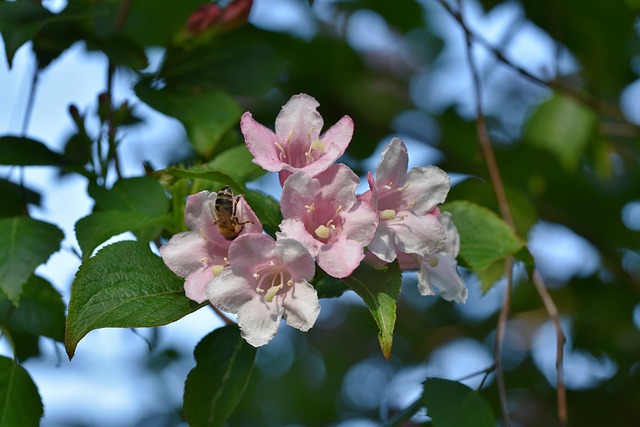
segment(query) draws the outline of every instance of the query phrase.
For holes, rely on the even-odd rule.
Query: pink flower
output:
[[[343,154],[351,139],[353,132],[353,122],[349,116],[345,116],[322,135],[319,135],[324,123],[322,117],[316,110],[319,104],[313,97],[305,94],[299,94],[292,97],[282,108],[275,122],[275,133],[254,120],[250,112],[246,112],[242,117],[240,125],[247,147],[254,157],[254,162],[268,171],[279,172],[281,185],[288,176],[297,171],[302,170],[311,176],[315,176],[329,167]]]
[[[460,249],[460,237],[449,212],[445,212],[440,215],[440,220],[445,228],[446,240],[443,248],[439,252],[421,257],[413,254],[399,253],[397,255],[401,270],[414,270],[419,269],[418,278],[418,289],[422,295],[435,295],[434,288],[438,291],[439,295],[446,300],[463,304],[466,300],[468,291],[461,276],[458,272],[456,259]]]
[[[397,252],[401,252],[425,256],[439,250],[445,242],[445,229],[438,219],[439,213],[437,205],[444,202],[450,187],[449,177],[444,171],[434,166],[419,167],[413,168],[407,172],[408,158],[406,147],[400,139],[394,137],[383,152],[376,170],[376,179],[370,172],[368,178],[371,190],[360,196],[360,200],[367,200],[378,211],[380,222],[375,234],[367,248],[375,255],[386,262],[394,261]]]
[[[378,224],[378,215],[366,201],[356,201],[355,190],[360,179],[347,166],[340,164],[332,166],[314,178],[301,171],[290,176],[284,184],[281,202],[281,208],[284,219],[280,226],[281,236],[295,239],[302,243],[316,260],[319,266],[331,276],[341,278],[350,275],[364,257],[363,249],[371,240]]]
[[[313,258],[300,243],[292,239],[280,239],[276,240],[265,234],[246,234],[235,239],[229,249],[229,260],[230,268],[225,269],[206,286],[206,295],[213,305],[225,311],[236,314],[241,333],[247,342],[255,347],[265,345],[276,335],[282,317],[287,324],[302,331],[307,331],[313,326],[320,312],[320,307],[316,291],[307,281],[314,277],[315,270]]]
[[[215,222],[212,212],[217,196],[216,192],[203,191],[188,197],[185,210],[185,223],[191,231],[179,233],[171,237],[168,243],[160,248],[161,255],[165,263],[173,272],[182,277],[186,278],[184,286],[186,296],[199,303],[206,302],[205,287],[222,269],[228,265],[227,256],[231,242],[221,234]],[[262,225],[242,196],[234,196],[234,202],[239,198],[235,214],[239,223],[245,223],[240,234],[255,233],[262,233]]]

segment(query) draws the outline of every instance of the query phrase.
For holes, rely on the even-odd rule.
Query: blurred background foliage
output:
[[[175,141],[175,155],[166,165],[206,166],[243,143],[238,124],[242,111],[251,111],[259,123],[272,124],[283,102],[302,91],[317,98],[327,127],[347,113],[355,121],[355,135],[343,161],[362,175],[376,165],[380,144],[397,135],[425,152],[456,181],[447,200],[470,200],[499,213],[476,135],[473,94],[460,26],[437,0],[371,0],[255,2],[247,24],[245,10],[234,14],[232,8],[245,2],[221,2],[219,10],[202,0],[146,0],[124,1],[70,0],[59,12],[49,12],[38,1],[0,1],[0,26],[9,66],[17,49],[29,41],[42,71],[75,42],[108,56],[111,69],[133,73],[137,100],[118,126],[126,140],[126,126],[137,126],[136,102],[142,102],[182,123],[189,141]],[[572,426],[636,426],[640,421],[640,145],[638,0],[464,1],[464,17],[477,37],[473,50],[478,60],[488,127],[519,235],[526,239],[562,317],[568,339],[566,360],[569,417]],[[490,366],[503,285],[501,265],[491,266],[479,276],[464,272],[471,296],[465,307],[418,296],[415,275],[404,275],[391,361],[384,360],[378,348],[376,327],[365,307],[349,294],[324,301],[319,323],[306,335],[285,328],[271,344],[258,350],[258,363],[243,399],[229,422],[229,426],[340,425],[376,425],[410,403],[418,395],[420,383],[427,375],[461,377]],[[555,341],[544,306],[521,265],[517,265],[513,298],[504,349],[504,370],[513,422],[521,426],[556,426]],[[52,331],[31,331],[15,316],[4,325],[25,343],[19,359],[36,356],[39,334],[60,340],[60,319],[52,314]],[[149,370],[161,372],[192,357],[192,348],[153,347],[144,363]],[[4,179],[0,186],[4,201],[0,210],[5,218],[19,212],[19,188]],[[174,425],[179,422],[179,407],[145,417],[138,425]],[[482,393],[500,414],[497,386],[491,374]],[[87,135],[80,125],[67,154],[77,153]],[[183,181],[164,183],[175,199],[187,193]],[[40,293],[35,278],[25,286],[25,306]],[[181,210],[172,202],[173,215],[172,232],[180,230]],[[10,302],[1,300],[0,320],[9,319]],[[453,373],[446,371],[444,360],[460,362]],[[28,203],[39,203],[39,194],[28,191]],[[277,27],[260,15],[281,17]],[[420,425],[426,419],[417,417],[403,425]],[[504,56],[486,49],[485,39]],[[69,161],[86,163],[86,155]],[[527,78],[522,69],[540,79]]]

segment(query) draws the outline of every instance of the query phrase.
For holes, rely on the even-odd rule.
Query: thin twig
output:
[[[476,129],[479,143],[485,158],[490,177],[496,196],[501,214],[505,221],[514,229],[514,224],[504,188],[491,143],[482,107],[482,89],[478,70],[472,53],[472,39],[470,33],[465,30],[467,60],[473,82],[475,97],[476,121]],[[494,350],[494,363],[496,367],[496,373],[499,395],[505,427],[510,427],[511,423],[508,406],[506,387],[500,361],[504,335],[508,318],[511,299],[511,279],[512,261],[510,257],[505,263],[505,267],[508,280],[507,289],[496,329],[496,338]],[[462,17],[462,0],[457,0],[460,18],[459,23],[463,28],[467,28]]]
[[[493,151],[482,109],[481,97],[482,93],[478,71],[472,53],[472,44],[473,38],[492,52],[500,60],[525,76],[539,83],[553,88],[552,84],[543,81],[510,62],[497,50],[482,38],[472,33],[466,25],[462,16],[461,0],[457,0],[458,4],[458,11],[454,11],[445,0],[438,0],[441,5],[456,19],[465,34],[467,57],[474,85],[476,100],[476,126],[480,145],[486,160],[491,182],[495,192],[502,217],[515,233],[515,227]],[[557,334],[557,354],[556,358],[557,382],[558,416],[563,427],[568,425],[566,398],[562,365],[565,339],[557,308],[538,274],[534,272],[534,284],[545,305],[547,311],[554,324]],[[498,384],[505,425],[509,425],[505,386],[501,379],[500,356],[504,331],[508,315],[512,289],[512,274],[513,260],[508,258],[505,266],[508,284],[508,288],[499,318],[496,334],[496,346],[494,354],[494,359],[498,376]],[[601,109],[604,104],[590,98],[578,99],[602,113],[606,115]]]
[[[568,426],[568,418],[567,409],[566,392],[564,380],[563,367],[564,345],[566,341],[559,315],[557,308],[538,272],[534,272],[533,277],[533,282],[538,292],[553,323],[557,335],[556,344],[556,352],[557,394],[558,416],[562,426]]]
[[[216,307],[212,304],[210,304],[210,306],[217,315],[228,325],[235,325],[236,323],[230,319]]]
[[[548,81],[534,75],[520,66],[507,59],[503,53],[483,37],[471,31],[464,23],[459,11],[455,11],[445,0],[437,0],[453,18],[457,20],[460,24],[467,37],[473,39],[494,55],[498,60],[524,77],[540,85],[544,86],[568,96],[581,103],[590,107],[602,115],[623,122],[628,123],[627,119],[622,112],[619,107],[596,98],[576,88],[569,86],[557,80],[552,80]]]
[[[23,137],[27,135],[28,128],[32,117],[33,109],[35,102],[35,98],[40,72],[39,65],[38,67],[37,60],[31,81],[31,85],[29,89],[28,99],[21,127],[21,134]],[[20,167],[19,180],[21,201],[24,215],[28,215],[27,204],[27,196],[25,184],[25,178],[24,167]]]

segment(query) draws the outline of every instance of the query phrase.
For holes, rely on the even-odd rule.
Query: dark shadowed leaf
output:
[[[198,309],[200,307],[184,295],[183,279],[175,275],[166,267],[161,258],[152,253],[147,244],[133,241],[123,241],[105,247],[94,256],[81,265],[72,284],[65,334],[65,343],[68,355],[72,358],[78,343],[86,334],[95,329],[110,327],[130,328],[159,326],[173,322]]]
[[[46,145],[41,142],[28,138],[13,136],[4,136],[0,138],[0,164],[5,165],[30,166],[48,165],[65,167],[67,164],[63,156],[50,150]]]
[[[279,226],[282,220],[282,215],[278,201],[272,197],[259,191],[246,189],[244,193],[244,198],[259,218],[265,231],[273,237]]]
[[[39,207],[40,203],[40,194],[25,186],[21,188],[21,186],[8,180],[0,179],[0,199],[4,202],[0,204],[0,217],[12,217],[24,214],[25,204],[33,204]]]
[[[422,396],[422,402],[427,408],[427,415],[432,418],[433,427],[496,427],[496,419],[487,401],[477,392],[458,382],[437,378],[429,378],[423,383],[424,389]]]
[[[0,287],[16,307],[18,305],[23,285],[32,274],[37,266],[46,262],[52,253],[57,251],[64,236],[61,230],[54,225],[27,217],[15,217],[0,220]]]
[[[41,399],[36,386],[26,370],[15,362],[8,358],[0,356],[0,426],[4,426],[37,427],[43,414],[43,407]]]
[[[48,281],[33,274],[24,285],[19,307],[13,307],[10,300],[0,294],[0,325],[4,325],[12,336],[15,333],[23,333],[35,336],[46,336],[62,342],[64,337],[65,307],[60,294]]]
[[[13,58],[16,52],[22,45],[31,40],[53,15],[38,2],[22,1],[16,2],[4,2],[0,3],[0,30],[4,43],[7,61],[11,68]]]
[[[395,262],[377,270],[363,262],[349,277],[344,279],[344,283],[361,297],[369,309],[380,331],[378,337],[383,354],[389,360],[393,342],[393,334],[396,318],[396,302],[399,295],[402,279],[399,265]]]
[[[248,383],[254,364],[256,349],[248,344],[241,338],[238,327],[233,324],[214,331],[205,337],[196,347],[194,353],[196,365],[189,374],[185,382],[184,401],[184,411],[189,424],[194,427],[222,427],[238,403]]]

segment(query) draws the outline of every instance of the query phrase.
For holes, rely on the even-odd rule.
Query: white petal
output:
[[[266,344],[276,335],[284,309],[275,299],[273,303],[266,303],[260,297],[247,302],[241,306],[238,315],[238,324],[240,327],[242,336],[251,346],[258,347]]]
[[[431,267],[428,261],[424,261],[418,275],[418,289],[422,295],[434,295],[433,288],[437,289],[441,297],[448,301],[453,301],[457,303],[465,303],[468,292],[460,275],[457,270],[457,263],[455,259],[449,255],[444,253],[439,253],[431,256],[437,258],[438,262],[436,267]]]
[[[294,287],[285,297],[283,303],[285,311],[284,316],[286,323],[290,326],[305,332],[309,330],[314,324],[320,312],[320,307],[316,290],[306,281],[294,283]]]
[[[392,262],[396,257],[396,252],[393,234],[393,231],[387,226],[385,222],[381,222],[379,225],[373,238],[367,247],[369,251],[385,262]]]
[[[207,297],[213,305],[224,311],[231,313],[238,313],[243,305],[254,299],[261,299],[256,291],[249,286],[249,284],[245,278],[235,275],[230,268],[226,268],[206,286],[205,291]]]

